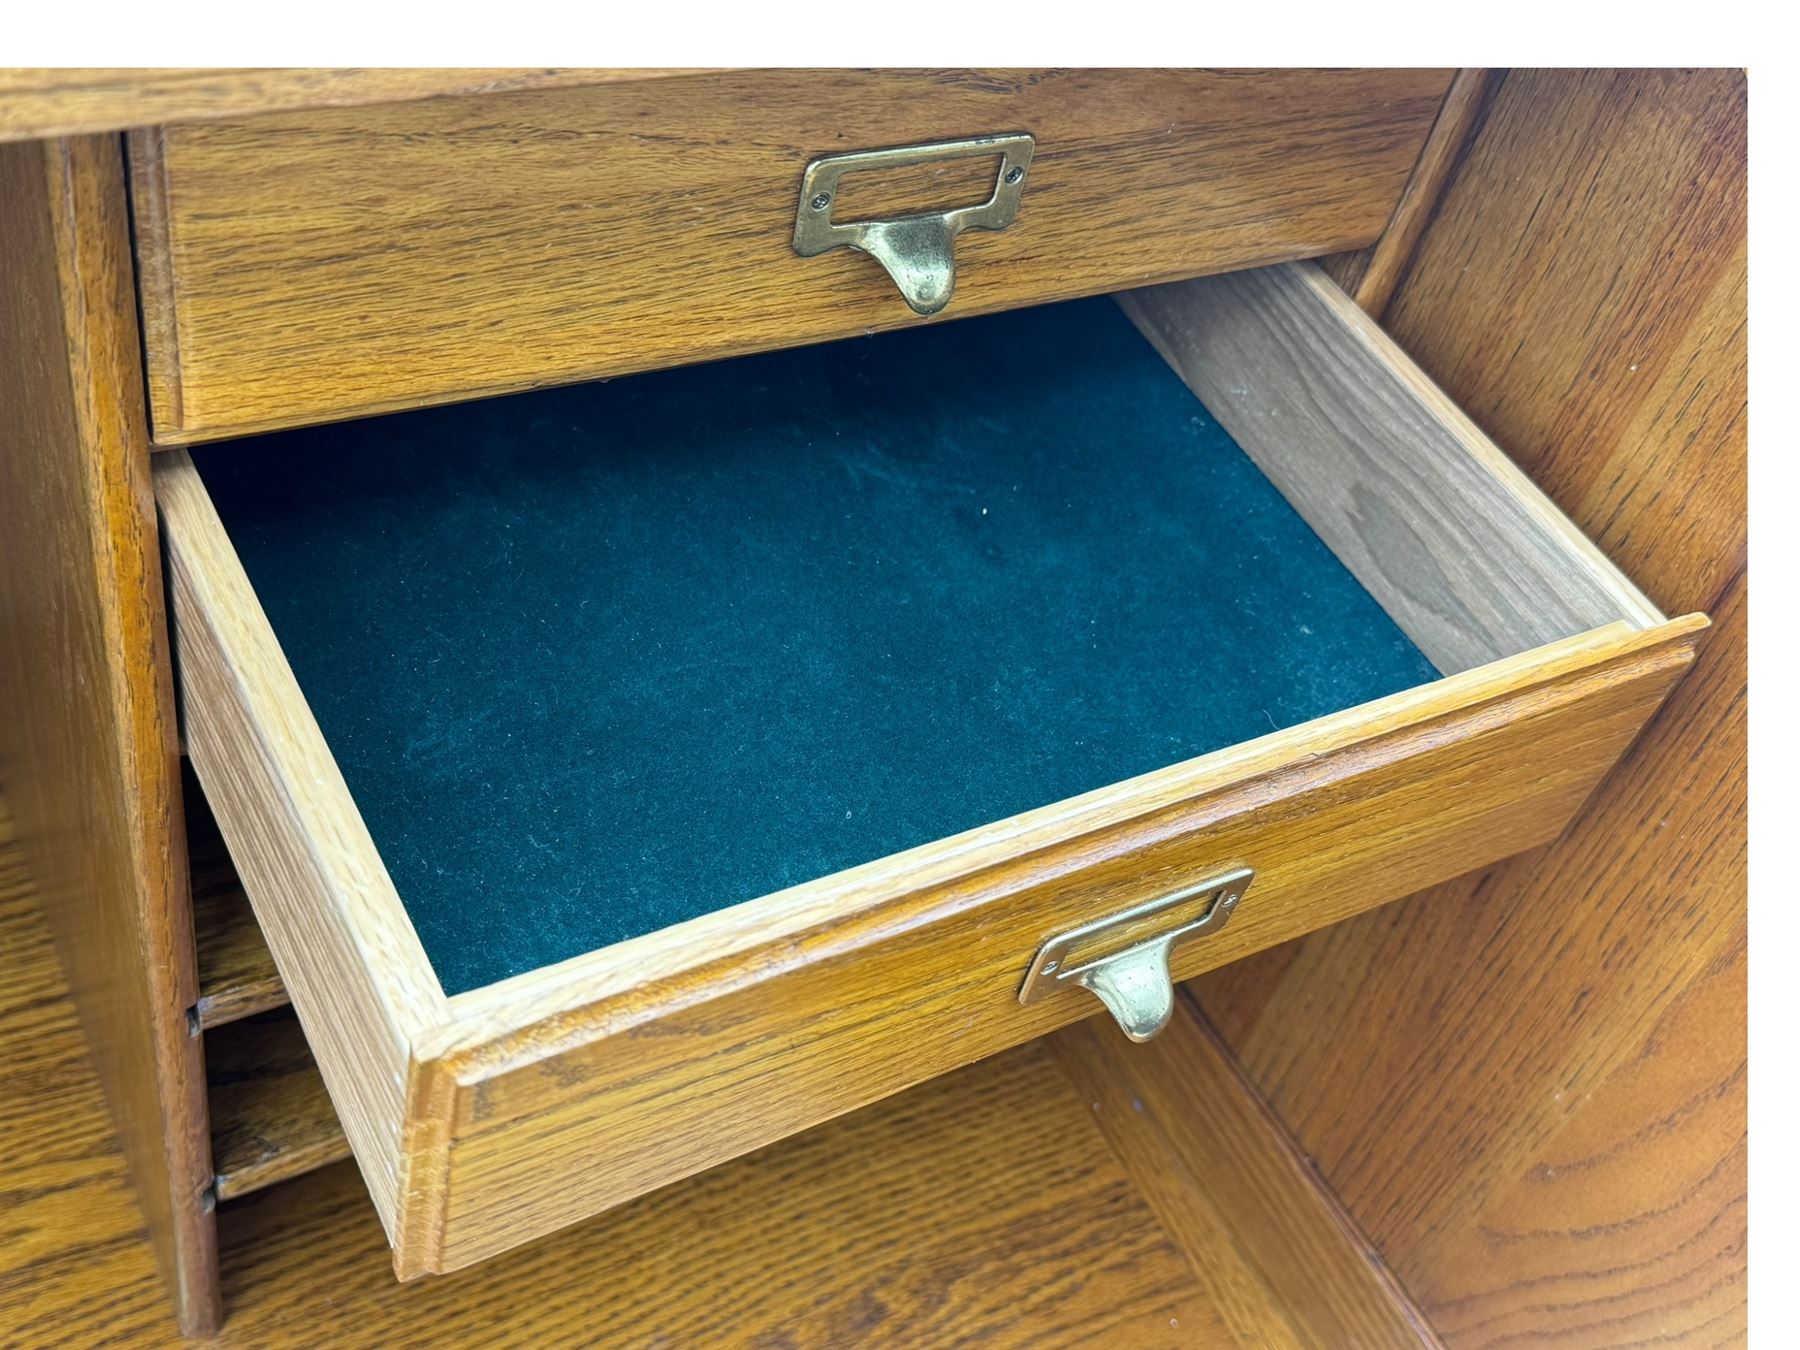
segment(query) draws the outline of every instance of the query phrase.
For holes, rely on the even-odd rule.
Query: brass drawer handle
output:
[[[1020,1004],[1030,1004],[1067,985],[1079,986],[1098,996],[1131,1041],[1144,1042],[1164,1028],[1173,1010],[1174,990],[1169,968],[1169,954],[1177,943],[1222,930],[1255,877],[1253,868],[1239,867],[1192,886],[1054,936],[1040,946],[1019,992]],[[1096,950],[1110,946],[1108,939],[1127,941],[1127,945],[1098,955]],[[1159,927],[1158,920],[1176,923],[1142,938],[1145,928]]]
[[[798,255],[808,258],[844,245],[867,253],[882,264],[911,308],[922,316],[937,313],[950,301],[955,279],[953,241],[964,229],[1002,230],[1013,222],[1035,146],[1031,134],[1015,133],[896,148],[831,155],[814,160],[806,167],[800,192],[793,246]],[[998,154],[1002,157],[992,194],[984,204],[940,212],[842,224],[830,218],[842,176],[853,171],[903,167],[961,157]]]

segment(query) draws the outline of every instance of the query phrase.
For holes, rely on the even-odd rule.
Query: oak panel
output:
[[[466,95],[658,77],[675,71],[631,68],[568,69],[464,68],[58,68],[0,68],[0,141],[49,138],[304,107],[341,107],[447,95]]]
[[[45,874],[28,862],[7,807],[30,792],[13,777],[0,804],[0,996],[0,1155],[8,1160],[4,1199],[0,1204],[0,1337],[8,1345],[43,1350],[88,1350],[102,1343],[173,1347],[184,1344],[171,1310],[171,1292],[136,1189],[136,1177],[110,1108],[69,980],[58,955],[49,922]]]
[[[1046,1038],[1051,1051],[1093,1108],[1095,1122],[1151,1207],[1188,1256],[1198,1278],[1240,1339],[1309,1346],[1410,1347],[1439,1344],[1433,1333],[1267,1110],[1189,998],[1180,997],[1169,1026],[1146,1046],[1126,1046],[1104,1019],[1090,1019]]]
[[[1709,607],[1719,620],[1688,682],[1556,846],[1203,982],[1246,1065],[1428,1313],[1472,1346],[1554,1335],[1577,1344],[1616,1344],[1641,1327],[1692,1345],[1740,1342],[1745,1286],[1738,1089],[1742,1049],[1726,1026],[1674,1034],[1694,1006],[1734,1019],[1721,971],[1745,908],[1745,100],[1741,71],[1510,72],[1387,313],[1396,337],[1662,605]],[[1551,1284],[1475,1273],[1484,1231],[1515,1231],[1528,1194],[1532,1234],[1520,1257],[1562,1263]],[[1693,1103],[1693,1114],[1670,1119],[1673,1099]]]
[[[12,799],[23,849],[52,923],[129,1157],[149,1233],[185,1327],[204,1332],[218,1313],[213,1220],[201,1203],[210,1177],[202,1064],[186,1018],[196,992],[175,719],[156,530],[151,499],[122,167],[116,140],[99,139],[0,146],[0,609],[0,779]]]
[[[1717,960],[1687,983],[1634,1053],[1484,1207],[1483,1221],[1434,1256],[1429,1290],[1442,1332],[1453,1343],[1491,1343],[1525,1339],[1552,1321],[1564,1344],[1606,1346],[1651,1339],[1692,1344],[1743,1345],[1748,1334],[1743,1272],[1747,1249],[1747,1156],[1746,935],[1742,923]]]
[[[443,1015],[444,997],[408,919],[396,903],[383,865],[234,554],[216,552],[224,532],[185,455],[179,473],[158,472],[156,490],[164,528],[173,634],[182,674],[183,722],[191,766],[205,792],[286,989],[310,992],[294,1004],[322,1066],[333,1100],[384,1221],[395,1215],[407,1186],[405,1135],[413,1046],[420,1030]]]
[[[158,442],[190,441],[842,337],[918,322],[876,262],[846,248],[803,260],[790,247],[803,165],[818,154],[1026,129],[1038,140],[1018,219],[1007,231],[971,231],[957,241],[958,286],[946,318],[1358,247],[1380,234],[1411,171],[1449,81],[1448,71],[816,70],[723,72],[550,90],[172,125],[134,135],[131,149],[152,407]]]
[[[1448,674],[1620,619],[1642,624],[1661,619],[1655,608],[1314,263],[1209,277],[1121,296],[1127,314],[1234,438],[1428,658]]]

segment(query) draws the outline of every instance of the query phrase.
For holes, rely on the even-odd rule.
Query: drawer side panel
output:
[[[405,1177],[402,1135],[412,1045],[422,1028],[444,1016],[445,1002],[347,790],[185,453],[161,460],[154,478],[167,552],[174,650],[187,750],[318,1064],[390,1237]]]

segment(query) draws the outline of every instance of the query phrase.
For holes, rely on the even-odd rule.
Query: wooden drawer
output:
[[[803,167],[820,155],[1014,132],[1036,137],[1016,221],[1003,231],[970,230],[958,239],[953,317],[1365,246],[1384,229],[1447,88],[1447,70],[1093,71],[656,72],[596,85],[181,124],[134,134],[130,150],[153,433],[162,444],[196,441],[841,337],[919,321],[873,259],[847,249],[800,258],[792,246]],[[993,165],[974,161],[933,171],[852,175],[838,207],[860,218],[980,202],[992,186]]]
[[[1703,617],[1666,621],[1311,263],[1154,287],[1108,300],[969,323],[158,458],[187,746],[406,1276],[454,1269],[1097,1010],[1079,988],[1023,1004],[1021,982],[1045,939],[1246,864],[1257,876],[1228,926],[1174,949],[1174,977],[1195,974],[1553,837],[1687,667]]]

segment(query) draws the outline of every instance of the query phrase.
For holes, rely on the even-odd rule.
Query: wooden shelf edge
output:
[[[298,1022],[291,1012],[279,1011],[239,1020],[205,1037],[211,1117],[215,1197],[222,1201],[236,1198],[350,1157],[350,1148]]]
[[[1216,1033],[1183,989],[1170,1024],[1151,1042],[1134,1046],[1103,1016],[1075,1024],[1048,1037],[1054,1054],[1134,1183],[1244,1343],[1258,1343],[1276,1327],[1285,1330],[1276,1340],[1295,1344],[1442,1347],[1434,1331],[1243,1074]]]
[[[200,1030],[208,1030],[288,1005],[288,996],[236,871],[192,772],[184,763],[184,784],[189,836],[189,858],[199,994],[193,1009]]]

